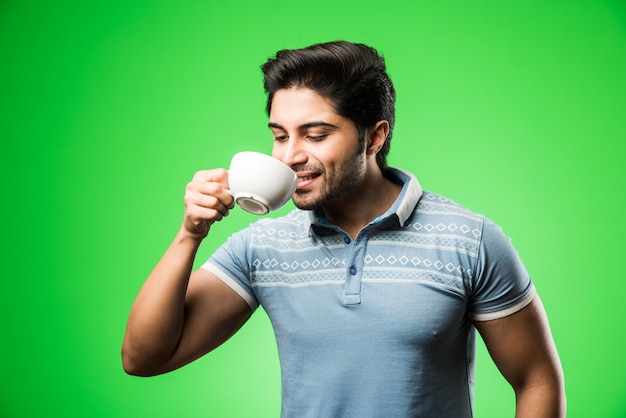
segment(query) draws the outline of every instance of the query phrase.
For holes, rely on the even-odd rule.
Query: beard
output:
[[[312,167],[310,166],[300,168],[293,167],[295,172],[301,169],[309,170],[311,169],[320,172],[320,177],[325,177],[324,182],[319,191],[314,190],[300,191],[296,190],[293,200],[295,206],[302,210],[316,210],[335,199],[342,197],[353,192],[362,181],[365,172],[364,168],[363,151],[358,148],[355,153],[346,159],[335,171],[331,177],[327,177],[327,172],[322,165]]]

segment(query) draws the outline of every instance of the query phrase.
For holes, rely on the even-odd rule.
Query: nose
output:
[[[285,164],[291,167],[298,164],[305,164],[308,158],[306,153],[299,140],[290,138],[282,142],[275,142],[273,147],[272,154],[273,156],[281,161]]]

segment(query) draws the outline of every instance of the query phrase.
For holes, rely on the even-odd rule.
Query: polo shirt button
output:
[[[350,237],[346,236],[344,236],[344,240],[345,244],[350,244],[351,240]]]
[[[355,275],[357,274],[357,270],[356,267],[353,266],[349,268],[349,272],[351,275]]]

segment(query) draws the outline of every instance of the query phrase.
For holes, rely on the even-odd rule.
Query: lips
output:
[[[314,172],[298,172],[297,175],[298,179],[297,190],[303,190],[309,188],[321,174]]]

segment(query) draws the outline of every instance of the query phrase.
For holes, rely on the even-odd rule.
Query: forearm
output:
[[[566,415],[566,400],[564,391],[561,382],[556,382],[551,384],[533,386],[516,391],[516,418],[564,418]]]
[[[195,257],[200,241],[185,234],[182,228],[159,262],[144,283],[135,300],[130,313],[122,349],[123,360],[125,369],[132,374],[149,374],[154,365],[164,363],[175,349],[181,337],[184,325],[185,315],[185,297],[189,280]]]

